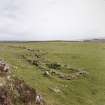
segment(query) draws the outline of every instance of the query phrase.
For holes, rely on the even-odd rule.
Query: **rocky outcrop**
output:
[[[25,81],[17,78],[17,77],[12,76],[11,72],[10,74],[10,69],[9,65],[5,63],[2,61],[0,61],[0,74],[4,74],[2,75],[0,75],[0,105],[18,105],[16,104],[21,105],[46,105],[45,101],[44,101],[43,97],[36,92],[36,89],[33,88],[28,85],[27,85]]]

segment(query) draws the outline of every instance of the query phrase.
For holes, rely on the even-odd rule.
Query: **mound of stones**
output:
[[[53,62],[49,61],[45,55],[48,53],[45,52],[40,50],[36,50],[29,48],[27,48],[27,52],[26,50],[25,54],[22,55],[24,59],[30,63],[30,64],[34,65],[39,68],[39,69],[43,71],[43,75],[47,77],[56,76],[60,78],[61,79],[65,80],[69,80],[78,79],[79,77],[83,77],[87,75],[89,75],[87,74],[89,73],[84,70],[80,69],[76,69],[72,67],[71,67],[68,65],[62,64],[58,62]],[[62,72],[63,70],[68,71],[70,72],[68,73]]]

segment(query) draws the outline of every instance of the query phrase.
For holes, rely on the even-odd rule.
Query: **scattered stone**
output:
[[[88,72],[83,70],[79,70],[77,73],[81,75],[88,75],[89,73]]]
[[[61,64],[59,63],[55,63],[57,62],[53,63],[45,64],[49,67],[47,68],[56,69],[61,69]]]
[[[69,86],[67,85],[62,85],[63,88],[67,88]]]
[[[11,76],[9,75],[8,74],[7,79],[10,80]]]
[[[31,48],[27,48],[28,51],[33,51],[35,50]]]
[[[65,76],[65,80],[70,80],[74,79],[70,76],[67,76],[66,78]]]
[[[81,71],[83,70],[76,72],[75,73],[67,74],[59,74],[59,78],[66,80],[72,80],[80,78],[79,77],[88,75],[88,72],[86,71]]]
[[[51,75],[56,75],[57,73],[57,71],[53,69],[50,70]]]
[[[35,103],[38,105],[45,105],[45,103],[43,97],[41,95],[37,95],[36,98]]]
[[[69,77],[73,80],[74,79],[77,79],[77,76],[74,74],[73,74]]]
[[[65,77],[65,75],[63,74],[61,74],[60,73],[59,78],[64,79]]]
[[[49,72],[50,71],[45,71],[44,74],[44,76],[46,76],[50,77],[51,76]]]
[[[9,65],[2,61],[0,61],[0,73],[9,73],[10,68]]]
[[[61,93],[62,91],[57,87],[53,88],[49,88],[50,90],[56,93]]]
[[[13,69],[18,69],[18,67],[17,66],[13,66]]]

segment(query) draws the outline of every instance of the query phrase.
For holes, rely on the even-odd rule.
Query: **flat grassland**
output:
[[[42,94],[48,105],[105,105],[105,43],[89,42],[26,42],[28,43],[22,42],[18,43],[14,42],[15,43],[5,42],[1,42],[0,45],[0,59],[2,59],[11,65],[12,71],[17,77],[25,80],[27,84],[34,88],[41,94]],[[59,78],[54,77],[50,78],[43,76],[42,71],[38,68],[35,66],[29,63],[20,56],[25,53],[27,52],[24,48],[25,48],[40,50],[48,53],[46,55],[46,59],[47,59],[54,62],[58,62],[62,64],[67,64],[75,68],[85,69],[88,73],[89,73],[87,77],[80,78],[72,80],[63,80]],[[50,89],[51,88],[56,88],[57,86],[58,88],[61,92],[55,92]]]

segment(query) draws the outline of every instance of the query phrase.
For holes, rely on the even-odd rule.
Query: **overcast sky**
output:
[[[71,40],[87,38],[100,37],[105,37],[105,0],[0,0],[0,40]]]

